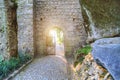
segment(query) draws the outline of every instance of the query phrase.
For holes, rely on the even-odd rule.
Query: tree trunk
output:
[[[4,0],[4,3],[6,11],[6,15],[7,29],[7,39],[8,43],[7,46],[8,52],[11,58],[12,57],[17,57],[18,51],[18,46],[17,33],[18,29],[17,20],[17,5],[15,1],[16,0]]]

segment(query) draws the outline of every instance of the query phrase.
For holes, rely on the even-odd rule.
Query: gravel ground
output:
[[[56,56],[47,56],[43,58],[38,58],[36,59],[23,70],[12,79],[13,80],[68,80],[67,68],[67,64],[66,60],[62,57]]]

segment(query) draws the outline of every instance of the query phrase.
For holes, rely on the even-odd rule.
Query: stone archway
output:
[[[64,34],[63,30],[58,27],[51,27],[53,28],[46,29],[46,45],[47,49],[46,47],[47,51],[47,54],[57,55],[60,56],[64,56],[65,51],[64,50]]]
[[[49,0],[51,1],[45,0],[35,0],[34,3],[34,38],[35,46],[34,44],[35,50],[35,55],[42,55],[47,54],[46,51],[47,46],[46,45],[46,29],[52,28],[50,27],[53,26],[59,26],[59,27],[64,33],[64,40],[65,56],[68,57],[72,56],[74,55],[74,51],[85,43],[86,39],[86,35],[85,30],[83,24],[83,20],[80,8],[79,0],[65,0],[65,2],[61,0]],[[72,8],[71,6],[72,4]]]

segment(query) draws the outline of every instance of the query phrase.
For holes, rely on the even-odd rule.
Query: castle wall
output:
[[[74,53],[72,52],[75,50],[79,47],[84,44],[86,39],[86,34],[83,25],[83,19],[81,13],[81,8],[79,2],[79,0],[48,0],[35,0],[34,5],[34,20],[35,24],[34,28],[35,36],[34,35],[35,41],[35,53],[41,55],[46,53],[46,36],[48,33],[48,31],[47,31],[49,28],[56,27],[60,28],[64,33],[64,43],[66,56],[67,55],[69,56]]]

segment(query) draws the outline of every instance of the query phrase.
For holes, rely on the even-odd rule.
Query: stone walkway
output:
[[[67,63],[65,59],[61,57],[57,56],[49,56],[42,58],[38,58],[36,59],[21,72],[17,75],[11,80],[68,80],[67,67]]]

